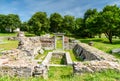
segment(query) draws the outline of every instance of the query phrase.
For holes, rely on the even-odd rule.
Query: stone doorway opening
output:
[[[60,49],[64,50],[64,34],[66,33],[54,33],[55,39],[55,44],[54,48],[57,50],[61,50]]]

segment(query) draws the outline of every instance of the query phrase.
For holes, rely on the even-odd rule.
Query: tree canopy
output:
[[[15,14],[7,14],[9,15],[0,14],[0,32],[6,32],[6,29],[11,29],[11,31],[12,33],[14,29],[18,27],[20,27],[22,31],[32,32],[33,33],[37,35],[39,35],[47,33],[63,32],[67,34],[68,35],[75,35],[81,37],[87,37],[91,38],[97,36],[95,35],[99,35],[99,37],[104,33],[106,37],[109,41],[111,44],[113,36],[117,36],[120,37],[120,8],[116,5],[106,5],[102,10],[98,12],[97,9],[88,9],[84,14],[83,18],[79,17],[77,17],[77,18],[71,15],[65,15],[63,16],[59,13],[52,13],[48,18],[48,16],[46,12],[37,12],[34,14],[32,16],[28,21],[24,22],[21,23],[19,16]]]

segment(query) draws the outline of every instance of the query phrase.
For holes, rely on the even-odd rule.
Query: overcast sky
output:
[[[90,8],[95,8],[100,11],[101,10],[102,10],[104,6],[108,5],[112,5],[116,4],[116,5],[120,6],[120,0],[0,0],[0,14],[17,14],[19,15],[21,20],[24,21],[25,21],[29,20],[32,15],[36,12],[41,11],[45,12],[49,15],[48,16],[52,13],[57,12],[61,14],[62,15],[72,15],[76,17],[83,17],[83,15],[86,10]]]

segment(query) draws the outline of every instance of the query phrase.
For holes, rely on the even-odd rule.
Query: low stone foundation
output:
[[[117,59],[113,56],[109,54],[105,53],[102,51],[88,45],[84,43],[80,43],[76,45],[73,50],[76,55],[76,57],[82,58],[83,60],[83,62],[74,62],[73,65],[73,72],[76,74],[80,74],[88,72],[89,73],[98,72],[109,69],[112,69],[120,71],[120,60]]]
[[[6,75],[11,76],[24,77],[31,77],[32,76],[33,68],[28,66],[18,66],[6,65],[2,65],[4,66],[0,66],[0,75],[2,76]]]
[[[54,52],[49,52],[46,57],[43,61],[42,64],[46,66],[50,64],[49,63],[51,59],[53,54],[55,55],[55,54],[59,56],[60,55],[65,55],[66,63],[68,65],[72,65],[73,63],[70,56],[69,52],[60,52],[62,51],[59,52],[55,51],[57,52],[52,51]]]
[[[78,57],[84,60],[85,61],[97,60],[101,61],[100,60],[115,61],[118,61],[116,60],[118,59],[114,58],[115,57],[102,51],[98,49],[88,45],[84,43],[79,43],[78,45],[77,43],[73,49],[74,53],[75,53],[76,57]]]
[[[120,64],[116,62],[102,61],[86,61],[84,62],[75,62],[73,65],[73,70],[74,74],[78,74],[89,73],[100,72],[104,70],[111,69],[115,70],[120,71]]]

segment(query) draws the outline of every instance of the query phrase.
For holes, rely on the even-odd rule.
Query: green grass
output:
[[[37,60],[43,60],[46,56],[48,53],[49,52],[53,51],[51,50],[46,50],[45,49],[44,54],[39,54],[34,58]]]
[[[67,66],[65,67],[50,67],[49,69],[49,73],[48,74],[49,80],[47,81],[64,81],[64,79],[67,79],[69,81],[69,79],[72,75],[73,70],[71,66]]]
[[[0,33],[0,37],[7,36],[17,36],[17,33]]]
[[[37,36],[35,34],[27,32],[25,32],[25,36],[28,37],[32,37]]]
[[[73,52],[73,50],[66,50],[66,52],[69,52],[71,57],[72,61],[83,61],[79,58],[77,58]]]
[[[51,67],[49,68],[48,79],[44,80],[43,78],[39,77],[22,78],[16,77],[10,77],[6,76],[0,77],[0,81],[120,81],[120,72],[119,72],[112,70],[107,70],[102,72],[90,73],[85,73],[81,75],[73,75],[72,72],[72,67],[68,66],[69,67]]]
[[[113,39],[113,44],[110,44],[108,40],[109,39],[103,38],[88,38],[84,39],[79,39],[80,41],[88,44],[91,40],[92,42],[93,40],[94,44],[93,46],[107,53],[110,53],[111,55],[111,50],[116,48],[120,48],[120,39]],[[116,54],[113,54],[115,57],[120,58],[120,55]]]
[[[17,33],[0,33],[0,37],[9,36],[17,36]],[[36,36],[35,34],[27,32],[25,32],[25,36],[27,37],[31,37]]]
[[[66,60],[65,55],[59,55],[59,58],[58,55],[52,55],[52,57],[50,63],[51,64],[60,64],[64,65],[66,62],[65,63]]]
[[[62,37],[57,37],[56,46],[57,49],[62,49],[63,48],[62,41]]]
[[[9,50],[14,49],[18,47],[18,41],[13,41],[3,40],[3,44],[0,44],[0,48],[5,50]]]

